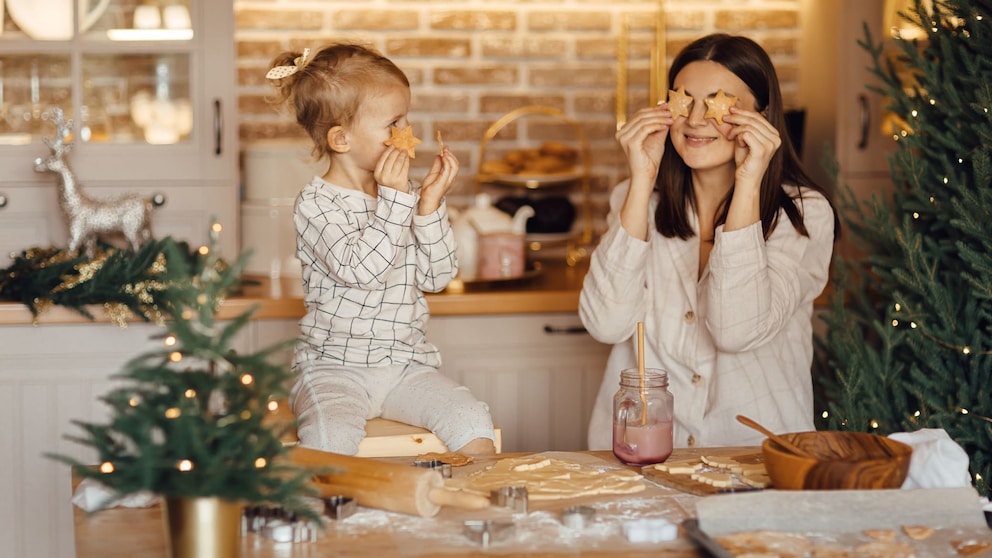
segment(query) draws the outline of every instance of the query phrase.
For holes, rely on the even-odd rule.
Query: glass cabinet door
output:
[[[127,167],[175,178],[200,178],[210,158],[224,156],[223,113],[229,110],[232,122],[234,81],[232,2],[225,0],[0,0],[5,9],[0,40],[0,162],[11,153],[5,146],[32,146],[35,153],[55,131],[49,116],[58,107],[72,123],[73,159],[79,171],[84,165],[92,178],[109,180],[128,174]],[[222,53],[207,52],[206,21],[210,19],[213,45],[223,41]],[[20,169],[20,178],[31,181],[31,170]],[[229,12],[217,18],[212,13],[223,10]]]
[[[188,0],[165,0],[159,3],[143,0],[4,0],[7,7],[0,44],[24,43],[16,54],[6,55],[0,65],[0,97],[3,117],[0,121],[0,144],[30,143],[50,129],[43,121],[52,107],[61,107],[67,118],[77,119],[78,140],[86,142],[173,144],[188,140],[193,122],[189,84],[191,50],[194,46],[193,18]],[[153,49],[147,47],[152,43],[160,44]]]

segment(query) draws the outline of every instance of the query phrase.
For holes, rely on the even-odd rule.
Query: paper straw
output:
[[[643,322],[637,322],[637,362],[639,378],[640,399],[642,404],[641,421],[641,425],[645,425],[647,418],[647,402],[645,390],[645,373],[644,350],[644,326]]]

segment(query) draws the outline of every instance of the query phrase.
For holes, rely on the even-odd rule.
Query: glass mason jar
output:
[[[673,428],[674,406],[673,396],[668,390],[668,376],[665,370],[645,368],[643,379],[635,367],[621,371],[620,387],[613,399],[613,453],[620,460],[629,465],[645,465],[663,462],[671,455],[673,447]]]

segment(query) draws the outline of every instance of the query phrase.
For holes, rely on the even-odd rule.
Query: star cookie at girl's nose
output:
[[[415,147],[421,143],[421,140],[413,135],[412,125],[402,129],[391,125],[390,130],[391,135],[390,139],[385,141],[385,145],[391,145],[401,150],[405,150],[410,158],[415,158]]]

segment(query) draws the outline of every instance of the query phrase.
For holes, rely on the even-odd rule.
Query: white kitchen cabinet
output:
[[[488,403],[496,425],[502,428],[503,452],[560,450],[565,451],[585,449],[589,417],[604,371],[610,347],[594,340],[582,327],[576,313],[452,316],[433,316],[428,326],[429,339],[439,347],[442,357],[442,372],[470,389],[476,397]]]
[[[64,157],[85,194],[106,201],[123,194],[163,194],[166,203],[156,211],[152,223],[156,236],[170,235],[197,245],[207,241],[210,222],[216,217],[228,233],[221,236],[220,249],[232,259],[238,251],[238,152],[233,1],[227,0],[182,0],[149,4],[140,0],[79,0],[79,23],[74,23],[73,10],[46,11],[20,1],[7,9],[8,19],[0,37],[0,223],[0,268],[9,265],[8,254],[34,246],[66,246],[67,237],[57,195],[58,176],[35,171],[34,159],[51,154],[43,139],[56,135],[49,118],[54,108],[61,108],[73,122],[70,152]],[[162,24],[157,29],[135,29],[148,24],[147,14],[157,14]],[[151,34],[131,40],[113,40],[121,33],[147,32]]]
[[[884,97],[868,88],[869,84],[879,84],[878,79],[867,70],[872,63],[871,55],[857,43],[864,38],[864,25],[868,26],[875,42],[883,37],[884,0],[803,0],[801,16],[803,33],[800,57],[800,104],[806,111],[803,157],[805,164],[818,183],[835,192],[849,185],[859,198],[866,201],[874,193],[883,193],[891,188],[887,156],[896,146],[884,122],[886,101]],[[843,236],[838,250],[841,254],[850,256],[857,252]],[[835,177],[832,170],[836,165],[839,173]]]
[[[0,490],[0,557],[21,557],[67,558],[75,556],[69,467],[45,457],[46,452],[70,455],[85,463],[97,463],[93,450],[63,439],[65,435],[81,433],[70,421],[104,422],[107,418],[105,405],[98,400],[115,385],[111,376],[119,373],[129,359],[145,351],[160,347],[162,328],[153,324],[133,323],[124,329],[108,323],[57,324],[0,326],[0,425]],[[296,320],[253,321],[242,330],[234,345],[235,350],[254,351],[296,335]]]

